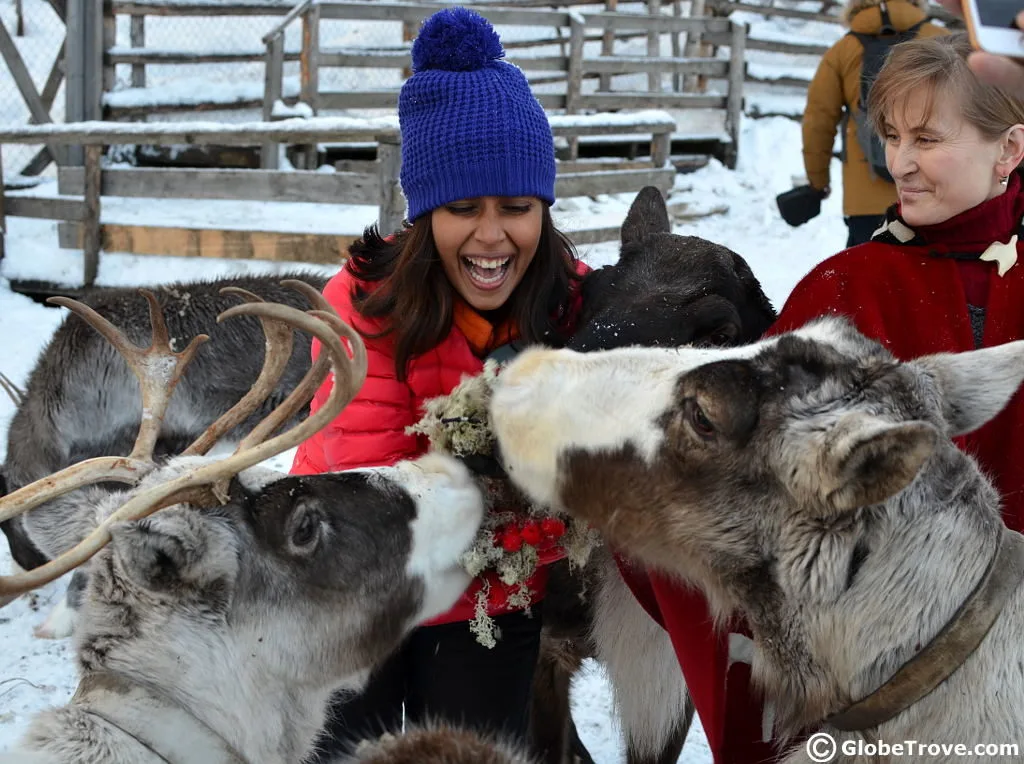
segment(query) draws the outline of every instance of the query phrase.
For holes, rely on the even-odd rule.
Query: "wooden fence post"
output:
[[[684,51],[684,57],[699,57],[702,53],[702,36],[700,31],[695,29],[687,32],[687,39]],[[684,92],[703,92],[706,86],[706,80],[703,76],[695,74],[684,76],[683,88]],[[690,16],[695,17],[702,17],[706,15],[706,7],[705,0],[691,0]]]
[[[84,286],[89,287],[94,284],[98,272],[100,251],[102,244],[100,219],[101,207],[101,160],[103,149],[102,144],[92,144],[85,147],[85,179],[84,197],[86,213],[83,223],[84,229],[83,243],[84,261]]]
[[[379,210],[378,225],[381,235],[386,236],[401,229],[405,211],[405,201],[401,191],[399,179],[401,161],[400,138],[396,136],[379,136],[377,140],[377,159],[379,184],[378,197]]]
[[[65,51],[66,83],[66,122],[72,122],[103,119],[103,42],[104,0],[67,0],[67,39]],[[69,146],[67,150],[68,164],[82,166],[84,159],[84,152],[80,146]]]
[[[5,253],[6,227],[5,204],[5,189],[3,179],[2,150],[0,150],[0,260],[4,259]]]
[[[647,56],[650,58],[656,58],[660,56],[660,33],[656,30],[650,30],[647,36]],[[660,92],[661,88],[661,75],[656,72],[648,72],[648,88],[650,92]],[[653,17],[661,14],[661,0],[647,0],[648,10],[649,14]]]
[[[570,46],[568,66],[566,94],[566,114],[572,114],[577,113],[579,108],[578,104],[582,94],[582,74],[585,37],[585,18],[577,12],[570,12]],[[568,139],[569,149],[569,159],[575,161],[578,157],[578,150],[579,138],[574,136]]]
[[[130,18],[130,46],[134,49],[143,49],[145,46],[145,16],[141,15],[132,15]],[[146,86],[146,70],[144,62],[137,64],[133,64],[131,70],[131,81],[132,87],[141,88]]]
[[[732,170],[736,166],[740,134],[740,127],[743,111],[743,91],[745,76],[745,43],[749,29],[747,25],[734,22],[730,22],[731,27],[730,52],[730,62],[728,80],[727,111],[726,117],[727,123],[727,130],[731,138],[732,142],[726,156],[726,165]]]
[[[602,35],[601,56],[610,56],[614,55],[614,46],[615,34],[613,28],[608,27],[603,30]],[[600,74],[599,79],[598,91],[610,91],[611,87],[612,79],[610,74]],[[605,7],[605,12],[612,13],[617,11],[618,0],[606,0]]]
[[[265,68],[265,87],[262,118],[264,122],[272,122],[273,108],[277,101],[283,98],[284,35],[283,31],[267,42],[267,48]],[[264,141],[261,145],[260,165],[262,169],[268,169],[275,170],[279,168],[278,143],[271,141]]]
[[[302,47],[300,55],[300,100],[309,106],[314,117],[319,111],[319,58],[320,4],[313,4],[302,14]],[[316,169],[318,157],[318,144],[304,146],[301,152],[303,169]]]

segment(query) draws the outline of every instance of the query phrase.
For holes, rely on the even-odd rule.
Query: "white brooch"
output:
[[[980,256],[980,260],[985,261],[993,261],[997,263],[998,271],[998,275],[1001,277],[1012,267],[1016,264],[1018,256],[1017,253],[1017,245],[1018,235],[1013,235],[1008,243],[1004,244],[999,242],[992,243]]]

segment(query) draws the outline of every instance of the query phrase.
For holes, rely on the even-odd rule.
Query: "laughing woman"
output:
[[[462,8],[442,10],[426,21],[412,49],[414,75],[402,87],[399,104],[402,150],[401,182],[408,205],[406,228],[384,239],[372,228],[351,248],[349,261],[323,292],[341,317],[364,334],[369,358],[368,378],[358,396],[330,426],[300,447],[292,472],[307,474],[389,464],[424,453],[427,440],[405,433],[421,417],[424,400],[450,393],[465,375],[480,374],[486,357],[512,352],[519,343],[561,344],[573,328],[579,305],[577,284],[587,267],[578,262],[570,242],[554,228],[549,208],[554,201],[555,157],[550,125],[521,71],[505,61],[498,35],[480,15]],[[438,718],[525,740],[532,678],[539,647],[541,599],[546,587],[547,570],[542,566],[527,583],[534,600],[528,614],[493,573],[481,574],[453,610],[414,632],[403,648],[375,673],[361,696],[336,703],[323,747],[325,756],[344,750],[349,742],[401,728],[403,705],[407,723]],[[469,626],[481,590],[501,637],[492,649],[478,643]],[[329,383],[314,397],[314,411],[330,393]]]

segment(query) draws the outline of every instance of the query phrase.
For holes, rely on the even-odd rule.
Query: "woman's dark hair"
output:
[[[365,229],[363,237],[351,246],[348,267],[358,279],[374,286],[368,289],[357,288],[352,302],[362,316],[383,321],[384,329],[373,337],[393,335],[397,377],[404,381],[409,360],[440,344],[451,330],[456,294],[447,277],[434,243],[430,214],[425,214],[391,238],[383,239],[375,225]],[[506,304],[507,316],[518,328],[520,339],[525,343],[542,343],[558,346],[566,340],[560,328],[569,306],[573,283],[581,278],[576,273],[577,253],[568,238],[554,227],[549,208],[544,204],[541,233],[535,256]]]

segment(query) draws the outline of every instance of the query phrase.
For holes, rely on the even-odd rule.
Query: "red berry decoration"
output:
[[[521,532],[522,541],[530,545],[534,546],[538,545],[541,541],[543,537],[540,525],[536,522],[532,521],[528,521],[523,526]]]
[[[559,538],[564,535],[566,528],[564,523],[561,519],[548,517],[544,519],[541,524],[541,529],[544,535],[553,538]]]
[[[520,533],[516,528],[510,526],[502,535],[502,548],[507,552],[513,553],[518,551],[522,548],[523,539]]]

